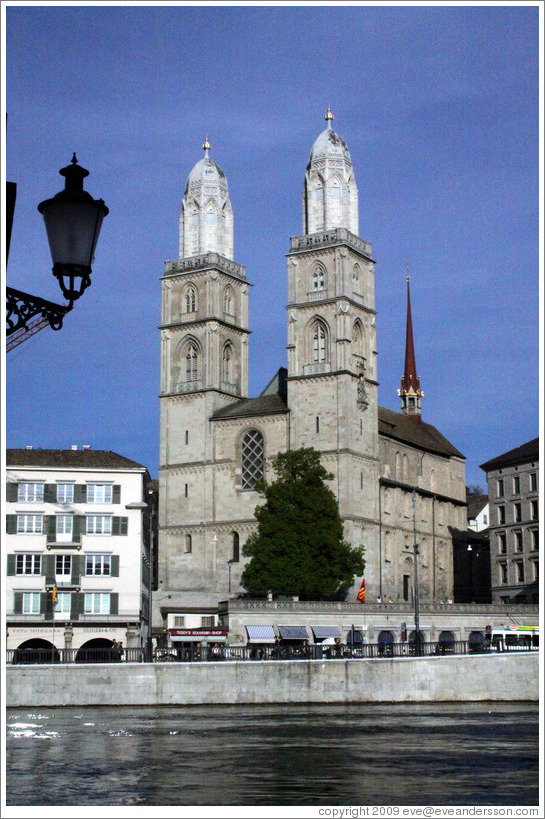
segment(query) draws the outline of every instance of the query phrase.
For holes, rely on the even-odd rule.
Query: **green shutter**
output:
[[[84,572],[84,567],[85,557],[82,555],[72,555],[71,568],[71,583],[75,585],[80,585],[80,580],[81,576]]]
[[[56,530],[56,515],[45,515],[44,518],[44,530],[47,536],[45,541],[48,543],[55,543],[57,539]]]
[[[16,574],[16,554],[7,554],[7,575],[12,576]]]
[[[23,592],[14,592],[14,614],[21,614],[23,609]]]
[[[6,534],[17,534],[17,515],[6,515]]]
[[[113,502],[114,504],[118,504],[120,503],[121,491],[121,486],[119,485],[114,485],[113,488]]]
[[[46,620],[53,620],[53,602],[52,595],[51,591],[46,591],[41,593],[40,598],[40,613],[44,614]]]
[[[112,535],[128,535],[128,517],[120,517],[114,516],[112,519]]]
[[[56,556],[52,554],[43,554],[41,560],[41,573],[46,579],[46,585],[53,585],[55,581]]]
[[[118,600],[119,594],[117,593],[111,593],[110,596],[110,612],[108,612],[112,615],[117,615],[118,613]]]
[[[13,482],[8,482],[6,486],[6,502],[17,502],[18,496],[18,484]]]
[[[119,577],[119,555],[112,555],[111,558],[111,576],[115,577]]]
[[[73,520],[73,525],[72,542],[77,543],[81,543],[81,536],[82,532],[85,532],[85,516],[74,515]]]
[[[55,503],[57,500],[57,488],[56,484],[45,484],[44,489],[44,502],[49,503]]]
[[[74,503],[86,503],[87,497],[87,485],[82,485],[76,484],[74,487]]]
[[[80,612],[80,602],[82,597],[83,599],[83,594],[79,593],[73,593],[71,596],[71,601],[70,620],[78,620]]]

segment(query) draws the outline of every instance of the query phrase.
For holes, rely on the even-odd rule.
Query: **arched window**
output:
[[[198,354],[196,346],[193,342],[190,342],[187,348],[185,359],[185,374],[186,376],[185,380],[189,382],[198,380]]]
[[[224,294],[224,299],[223,308],[225,313],[229,315],[234,315],[233,302],[233,293],[231,287],[226,287]]]
[[[242,472],[242,489],[250,490],[254,489],[256,482],[262,478],[264,473],[264,448],[263,437],[259,431],[255,430],[250,430],[244,434],[242,441],[242,456],[241,460]]]
[[[231,383],[231,364],[232,350],[231,346],[228,342],[224,347],[223,351],[222,362],[222,379],[224,383]]]
[[[232,534],[232,555],[231,562],[239,562],[240,558],[240,540],[238,532],[234,531]]]
[[[186,289],[185,300],[185,313],[191,313],[196,311],[196,289],[191,285]]]
[[[184,552],[187,554],[192,553],[192,536],[189,534],[185,534]]]
[[[359,321],[355,321],[353,328],[353,351],[354,355],[363,356],[363,333],[361,324]]]
[[[323,267],[319,264],[314,267],[312,278],[312,291],[319,291],[324,290],[325,284],[325,271]]]
[[[321,363],[327,360],[326,350],[327,348],[327,334],[324,325],[320,322],[316,322],[314,326],[312,338],[313,342],[313,363]]]
[[[359,264],[355,264],[353,271],[353,291],[358,294],[361,294],[362,280],[361,268],[360,268]]]

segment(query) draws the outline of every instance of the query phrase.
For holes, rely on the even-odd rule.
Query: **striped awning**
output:
[[[282,639],[301,640],[308,640],[309,636],[305,626],[278,626],[279,633]]]
[[[312,626],[312,630],[315,639],[323,639],[329,637],[341,637],[341,632],[338,626]]]
[[[246,627],[248,642],[271,643],[275,643],[275,633],[272,625],[252,625]]]

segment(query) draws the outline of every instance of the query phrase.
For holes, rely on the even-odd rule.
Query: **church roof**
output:
[[[426,451],[449,457],[454,456],[464,458],[466,457],[433,426],[425,422],[415,423],[408,415],[378,406],[378,418],[379,434],[392,438]]]
[[[263,394],[255,398],[243,399],[235,403],[217,410],[212,416],[212,420],[218,420],[230,418],[247,417],[285,413],[289,411],[288,407],[280,395],[276,394]]]

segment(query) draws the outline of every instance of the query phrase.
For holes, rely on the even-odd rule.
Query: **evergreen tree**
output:
[[[270,592],[297,595],[305,599],[320,599],[342,596],[353,583],[355,575],[362,575],[365,564],[362,547],[353,548],[344,541],[342,523],[335,494],[324,483],[334,477],[321,465],[319,453],[311,447],[278,454],[272,463],[277,479],[269,484],[263,480],[255,486],[265,498],[265,504],[256,508],[255,514],[259,528],[247,541],[243,550],[244,555],[251,558],[242,575],[242,583],[251,595],[263,596]]]

